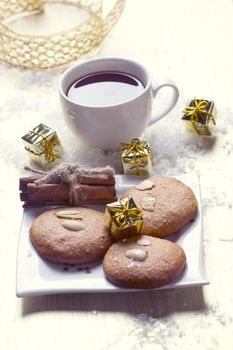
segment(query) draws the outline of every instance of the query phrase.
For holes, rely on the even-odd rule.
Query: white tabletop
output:
[[[200,175],[203,211],[204,250],[206,275],[211,284],[206,286],[125,294],[72,294],[17,298],[15,292],[16,266],[16,255],[22,212],[18,191],[18,179],[28,161],[20,137],[42,121],[56,130],[64,146],[66,160],[95,166],[109,164],[121,169],[118,153],[105,153],[87,149],[71,136],[63,120],[57,89],[58,80],[65,67],[43,71],[16,68],[0,63],[0,138],[1,142],[0,163],[1,228],[0,263],[0,330],[0,349],[69,349],[128,350],[205,349],[212,350],[233,348],[233,280],[232,276],[233,264],[232,244],[233,240],[232,190],[233,178],[232,170],[233,154],[233,103],[232,94],[233,72],[233,2],[229,0],[156,0],[128,0],[124,11],[118,23],[101,45],[95,56],[123,56],[139,61],[148,67],[154,77],[167,77],[175,81],[180,91],[180,98],[177,105],[167,118],[159,122],[148,133],[155,155],[155,174],[175,175],[196,172]],[[193,136],[185,131],[179,118],[188,98],[207,98],[214,100],[217,110],[217,122],[216,137],[211,140]],[[27,23],[21,22],[17,25],[23,30],[28,30],[28,26],[38,32],[54,26],[66,26],[75,20],[75,13],[65,15],[65,11],[57,8],[60,13],[55,15],[49,9],[42,22],[36,18]]]

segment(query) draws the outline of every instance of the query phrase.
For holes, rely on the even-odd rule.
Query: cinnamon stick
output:
[[[68,201],[69,199],[69,188],[67,184],[44,184],[40,186],[37,186],[33,183],[28,183],[26,192],[22,192],[20,195],[21,200],[38,201]]]
[[[47,174],[38,174],[20,178],[19,182],[20,196],[21,201],[24,201],[24,207],[30,206],[47,205],[69,205],[70,203],[81,204],[104,204],[112,202],[116,199],[115,180],[114,171],[108,171],[110,170],[105,168],[95,168],[95,170],[91,171],[87,169],[82,169],[83,173],[78,173],[73,176],[78,178],[72,178],[71,183],[62,181],[63,177],[58,173],[46,175]],[[72,171],[72,166],[67,171]],[[41,179],[43,181],[37,181]]]
[[[66,184],[44,184],[40,186],[37,186],[33,183],[28,183],[27,188],[27,192],[20,193],[20,199],[23,201],[37,202],[40,201],[49,201],[56,202],[63,201],[68,203],[70,198],[69,195],[69,186]],[[75,197],[77,201],[88,202],[102,200],[110,200],[116,197],[116,193],[115,186],[110,186],[88,185],[75,185],[73,191]]]
[[[25,192],[27,192],[27,185],[30,183],[34,183],[36,179],[37,180],[40,176],[41,178],[41,175],[32,175],[34,176],[21,177],[19,180],[19,190]]]
[[[115,177],[107,174],[100,174],[96,175],[87,175],[80,177],[78,182],[79,184],[98,185],[111,186],[115,185]],[[20,178],[19,183],[19,190],[23,191],[23,192],[27,191],[27,186],[29,183],[33,183],[37,180],[43,177],[43,175],[32,175],[34,176],[22,177]]]

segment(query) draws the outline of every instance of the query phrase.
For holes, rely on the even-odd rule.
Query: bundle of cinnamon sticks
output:
[[[108,171],[107,173],[103,172],[103,173],[86,174],[80,177],[77,182],[72,183],[61,181],[54,181],[55,183],[46,183],[40,183],[43,178],[42,174],[25,177],[21,177],[19,181],[20,199],[24,202],[23,206],[26,207],[49,205],[74,205],[97,204],[105,204],[113,202],[116,200],[115,180],[114,174]]]

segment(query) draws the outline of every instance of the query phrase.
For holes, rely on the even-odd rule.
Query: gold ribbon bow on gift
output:
[[[151,151],[148,144],[143,145],[141,144],[139,139],[138,138],[134,138],[133,140],[132,138],[131,144],[126,144],[122,143],[121,146],[122,151],[126,151],[124,153],[124,162],[128,164],[132,165],[132,169],[136,168],[137,174],[138,176],[140,173],[139,167],[146,167],[148,163],[148,157]],[[130,157],[130,159],[125,159],[125,157]],[[146,157],[143,160],[142,157]]]
[[[130,208],[130,198],[126,198],[119,201],[122,208],[118,208],[108,207],[109,213],[114,219],[119,229],[122,229],[127,227],[127,225],[132,225],[133,221],[137,220],[142,219],[142,212],[139,208],[133,207],[135,208]]]
[[[197,100],[195,97],[194,99],[194,106],[190,107],[186,107],[184,111],[183,112],[185,117],[189,117],[189,119],[193,124],[194,125],[195,123],[199,123],[199,115],[202,114],[206,114],[212,121],[214,125],[216,124],[214,116],[205,109],[208,107],[209,102],[205,100]]]
[[[62,145],[57,137],[50,140],[46,139],[43,135],[33,130],[29,132],[42,138],[44,140],[39,144],[44,148],[43,151],[41,153],[37,153],[33,151],[26,147],[26,150],[32,152],[34,155],[39,156],[44,155],[45,159],[48,163],[52,163],[53,162],[57,159],[60,159],[61,157],[60,155],[54,152],[55,147],[60,146]]]
[[[125,150],[126,148],[125,156],[129,156],[132,153],[136,161],[136,154],[138,153],[143,156],[145,155],[145,147],[141,145],[140,140],[138,138],[134,138],[133,140],[132,138],[131,144],[121,144],[122,149]]]

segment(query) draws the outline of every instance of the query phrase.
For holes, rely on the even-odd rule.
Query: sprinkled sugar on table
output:
[[[233,341],[232,331],[233,323],[233,282],[232,278],[233,260],[232,250],[233,234],[232,230],[233,178],[232,170],[233,154],[233,112],[232,89],[233,73],[232,62],[233,58],[232,41],[233,37],[232,14],[233,1],[225,0],[220,2],[206,1],[158,1],[148,0],[144,2],[128,0],[124,11],[118,23],[101,45],[94,56],[122,56],[137,60],[147,67],[154,77],[169,77],[175,81],[180,91],[179,101],[169,115],[145,132],[144,138],[150,142],[155,158],[155,174],[174,176],[197,173],[200,179],[203,213],[204,255],[206,275],[210,284],[206,286],[130,293],[97,293],[38,296],[19,299],[15,294],[16,253],[23,210],[18,196],[18,179],[27,173],[22,169],[27,162],[24,147],[20,138],[41,122],[56,130],[64,150],[64,159],[68,162],[78,162],[84,166],[114,166],[117,173],[122,173],[119,153],[115,151],[107,152],[86,148],[70,132],[64,122],[58,95],[58,79],[66,67],[44,70],[21,69],[0,63],[0,127],[1,151],[0,156],[1,180],[0,184],[1,202],[0,220],[1,224],[0,266],[1,284],[1,304],[0,308],[2,333],[0,347],[6,349],[39,349],[43,347],[61,349],[65,347],[106,350],[111,349],[158,350],[192,348],[203,350],[231,349]],[[216,127],[214,137],[203,137],[187,132],[181,121],[182,113],[189,99],[194,97],[213,100],[216,107]],[[56,15],[50,9],[41,24],[38,16],[28,22],[19,21],[15,25],[23,31],[31,28],[39,33],[57,26],[57,15],[62,17],[61,25],[69,27],[68,18],[75,23],[75,14],[68,11],[65,19],[62,15],[64,10],[58,6],[56,10],[61,13]],[[162,106],[167,97],[165,89],[160,95],[154,109]]]

